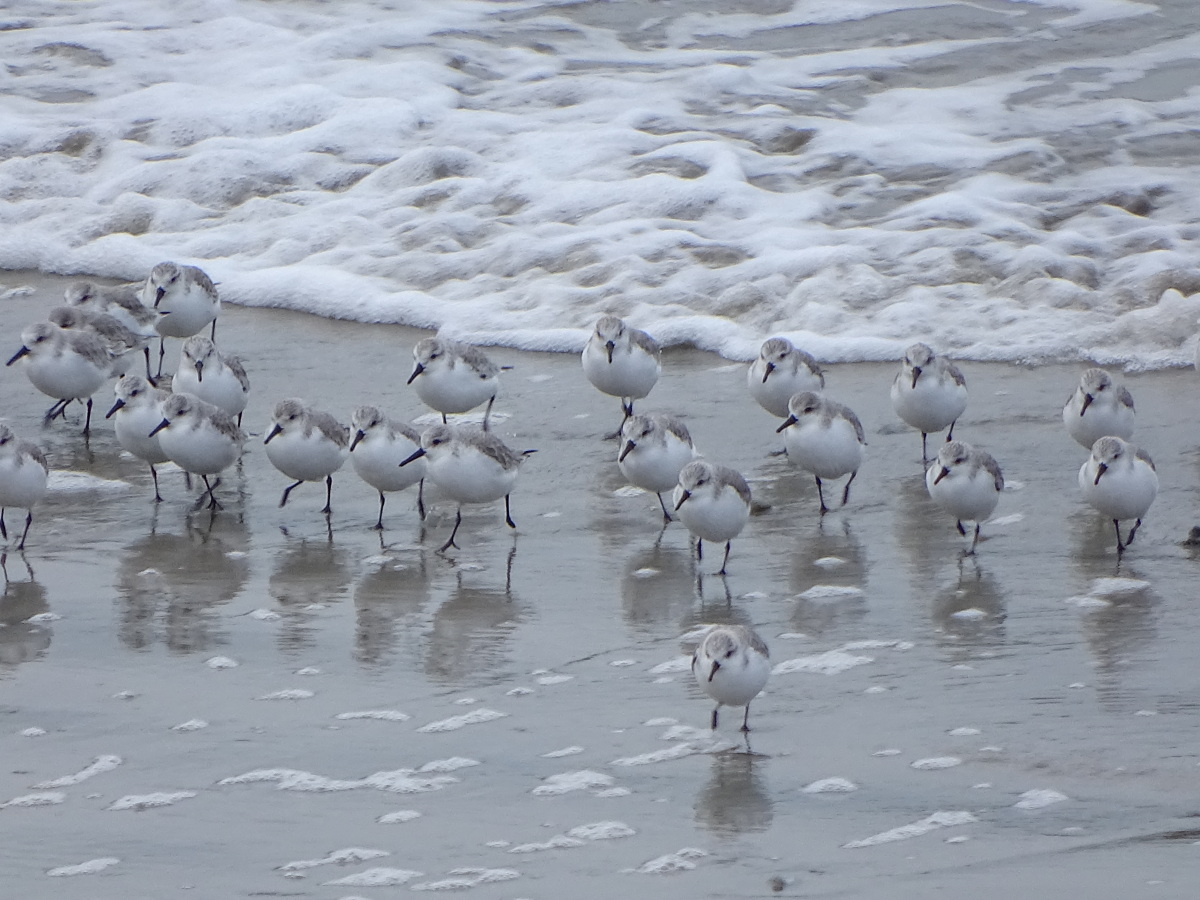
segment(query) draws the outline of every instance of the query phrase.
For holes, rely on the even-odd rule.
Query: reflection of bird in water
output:
[[[249,561],[245,554],[247,543],[245,532],[231,520],[227,531],[203,532],[193,529],[183,534],[151,533],[130,544],[123,553],[116,572],[115,586],[120,603],[119,630],[121,642],[132,648],[144,648],[161,639],[174,652],[199,652],[224,639],[215,632],[220,621],[215,610],[238,595],[249,577]]]
[[[771,826],[773,819],[773,803],[758,773],[754,770],[761,758],[751,753],[721,753],[712,756],[712,772],[708,782],[698,795],[695,805],[695,817],[698,824],[715,833],[729,835],[763,831]]]
[[[1149,582],[1137,580],[1136,575],[1128,575],[1129,582],[1097,582],[1092,585],[1091,596],[1106,601],[1083,610],[1081,626],[1086,643],[1094,658],[1099,681],[1097,693],[1107,709],[1130,712],[1135,701],[1140,703],[1130,689],[1121,682],[1131,656],[1148,647],[1154,647],[1156,636],[1156,618],[1154,614],[1157,596]],[[1114,592],[1105,593],[1108,587]]]
[[[620,586],[623,610],[627,625],[636,629],[659,633],[659,625],[667,623],[680,623],[690,614],[694,587],[692,554],[676,546],[663,546],[661,540],[633,553],[623,565]]]
[[[963,658],[971,658],[966,649],[1001,644],[1005,637],[1003,624],[1006,618],[1006,599],[1001,587],[994,577],[970,562],[960,561],[958,579],[933,597],[932,619],[946,642],[964,648]]]
[[[425,655],[425,672],[434,681],[459,684],[471,675],[486,677],[495,673],[504,656],[504,647],[508,637],[523,620],[526,608],[511,592],[511,568],[516,549],[515,545],[509,552],[508,573],[504,589],[463,585],[462,572],[458,574],[456,586],[434,614]]]
[[[389,557],[359,579],[354,590],[354,601],[356,613],[354,658],[364,665],[379,667],[392,663],[395,655],[398,627],[416,620],[430,595],[429,575],[424,552],[416,561],[405,562]]]
[[[867,579],[867,555],[862,545],[853,534],[847,519],[840,527],[827,528],[820,524],[808,529],[793,549],[790,577],[791,588],[798,596],[793,598],[792,624],[796,630],[814,636],[827,636],[840,628],[858,628],[867,612],[865,588]]]
[[[15,666],[38,658],[49,648],[52,638],[52,632],[48,624],[27,622],[29,618],[50,611],[44,587],[36,582],[34,572],[22,553],[21,558],[25,565],[29,580],[17,581],[10,580],[6,553],[0,556],[0,565],[4,578],[4,590],[0,600],[0,665]]]
[[[279,552],[274,570],[268,581],[268,592],[278,605],[283,621],[279,634],[280,645],[284,650],[297,652],[312,646],[314,628],[309,624],[316,611],[341,600],[348,592],[351,577],[346,560],[346,552],[338,548],[331,541],[302,541],[296,546]]]

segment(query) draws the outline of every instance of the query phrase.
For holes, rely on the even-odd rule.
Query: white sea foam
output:
[[[826,360],[896,358],[915,334],[960,357],[1019,359],[1094,357],[1149,367],[1187,362],[1200,304],[1191,249],[1197,164],[1189,150],[1200,97],[1172,72],[1200,56],[1200,37],[1186,26],[1186,3],[1154,10],[1131,0],[1044,0],[1053,38],[1026,60],[1028,3],[964,8],[915,40],[891,40],[895,10],[934,6],[926,0],[861,4],[783,4],[783,12],[745,13],[743,4],[655,8],[654,17],[593,15],[591,4],[548,4],[499,17],[494,4],[423,2],[392,8],[361,0],[332,4],[223,4],[218,15],[196,15],[191,5],[112,2],[38,6],[33,26],[5,31],[2,48],[11,103],[0,136],[0,267],[140,279],[165,258],[201,263],[232,303],[299,308],[327,316],[442,327],[455,336],[537,349],[578,350],[598,313],[614,308],[668,343],[691,342],[745,360],[769,333],[782,333]],[[1110,18],[1139,38],[1115,53],[1109,29],[1088,28]],[[798,43],[793,36],[818,22],[822,39]],[[1095,154],[1094,146],[1120,142],[1121,153]]]
[[[173,805],[183,800],[192,798],[196,796],[196,791],[179,791],[177,792],[159,792],[143,795],[126,795],[113,802],[107,809],[113,811],[132,810],[139,811]]]
[[[366,848],[344,848],[344,849],[332,851],[324,857],[317,859],[293,861],[278,867],[283,871],[294,871],[308,869],[331,864],[344,865],[386,857],[392,854],[388,851]]]
[[[0,809],[11,808],[23,808],[63,804],[66,795],[61,792],[48,791],[29,794],[16,797],[0,804]]]
[[[870,837],[849,842],[843,845],[844,848],[860,848],[914,838],[942,828],[966,825],[978,821],[974,815],[965,811],[939,811],[921,820],[879,833]]]
[[[334,717],[339,720],[352,720],[363,719],[398,722],[408,721],[411,717],[403,712],[392,710],[369,710],[340,713]]]
[[[582,770],[552,775],[546,778],[544,783],[533,789],[532,794],[539,796],[551,796],[564,794],[576,791],[597,788],[607,788],[614,783],[613,776],[589,770]]]
[[[46,874],[51,877],[70,877],[89,874],[95,874],[120,863],[120,858],[104,857],[90,860],[78,864],[58,867],[48,870]]]
[[[72,786],[80,783],[96,775],[111,771],[120,766],[123,761],[121,757],[113,755],[103,755],[98,757],[88,766],[76,773],[50,780],[43,781],[32,785],[36,789],[49,789]]]
[[[480,708],[468,713],[429,723],[416,730],[422,733],[437,733],[457,730],[469,725],[480,724],[505,717],[509,714],[485,708]]]
[[[430,882],[417,883],[411,886],[412,891],[457,891],[470,889],[479,885],[503,882],[519,878],[521,873],[513,869],[464,867],[452,870],[448,873],[451,877]]]
[[[378,772],[361,779],[336,779],[301,770],[279,768],[275,769],[260,769],[222,779],[218,785],[231,785],[275,782],[279,790],[319,793],[344,791],[369,788],[395,793],[425,793],[439,790],[459,780],[453,776],[442,774],[420,776],[412,768]]]
[[[858,785],[848,779],[838,776],[834,776],[815,781],[805,786],[801,790],[805,793],[815,794],[830,793],[846,793],[858,790]]]
[[[701,859],[709,855],[707,851],[697,848],[684,848],[674,853],[668,854],[647,861],[633,871],[642,874],[665,874],[696,869],[695,860]]]
[[[1052,789],[1034,789],[1022,793],[1014,806],[1019,809],[1031,810],[1038,809],[1069,800],[1067,795]]]

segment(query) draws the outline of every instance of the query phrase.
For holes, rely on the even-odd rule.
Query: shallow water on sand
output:
[[[383,535],[372,530],[378,499],[348,468],[335,477],[332,518],[324,520],[320,487],[302,486],[278,509],[285,478],[270,467],[260,445],[271,406],[283,396],[301,396],[347,420],[354,405],[372,401],[399,418],[423,413],[405,380],[417,331],[226,307],[218,330],[224,349],[245,354],[253,386],[245,460],[218,491],[226,510],[197,512],[178,472],[161,473],[165,502],[155,507],[146,467],[119,451],[98,393],[91,442],[81,440],[79,416],[41,431],[42,399],[17,366],[0,370],[8,422],[45,446],[56,474],[23,555],[8,551],[0,620],[0,824],[6,888],[12,895],[117,898],[195,889],[195,896],[389,897],[410,889],[460,888],[477,897],[746,896],[926,896],[933,887],[991,897],[1065,889],[1080,895],[1180,896],[1194,869],[1197,696],[1194,552],[1183,547],[1200,482],[1194,427],[1178,415],[1195,388],[1191,371],[1128,376],[1139,409],[1138,439],[1156,457],[1163,488],[1137,540],[1118,567],[1108,526],[1079,501],[1074,476],[1085,454],[1066,437],[1058,415],[1078,369],[966,365],[971,401],[957,435],[993,451],[1010,483],[976,560],[960,560],[963,541],[923,493],[917,435],[898,426],[887,401],[892,365],[833,366],[828,391],[857,410],[868,431],[868,457],[846,507],[818,522],[813,484],[776,455],[775,422],[747,399],[743,368],[698,351],[671,351],[646,408],[682,413],[705,454],[743,470],[763,507],[734,545],[728,578],[715,577],[716,548],[697,567],[680,524],[662,530],[654,497],[624,489],[606,433],[618,422],[618,404],[587,386],[575,356],[492,352],[506,366],[495,429],[515,449],[535,448],[512,495],[516,534],[504,528],[498,504],[467,511],[456,552],[439,556],[454,507],[438,503],[422,529],[411,492],[390,498]],[[711,620],[754,624],[782,667],[752,708],[749,753],[728,710],[714,739],[706,727],[711,706],[691,683],[679,636]],[[36,286],[0,305],[0,332],[15,351],[18,330],[61,296],[62,281],[9,272],[2,282]]]

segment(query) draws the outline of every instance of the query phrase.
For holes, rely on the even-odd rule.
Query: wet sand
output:
[[[1,370],[7,421],[47,449],[55,488],[37,511],[26,554],[8,553],[0,618],[0,821],[5,889],[14,895],[76,897],[291,895],[322,898],[395,896],[410,889],[458,886],[479,897],[766,896],[913,898],[945,893],[1180,897],[1191,891],[1199,834],[1193,797],[1197,774],[1196,553],[1179,544],[1196,520],[1199,478],[1192,370],[1126,376],[1140,413],[1136,438],[1158,462],[1160,497],[1118,568],[1110,526],[1082,505],[1074,480],[1085,453],[1066,436],[1058,413],[1081,367],[964,364],[972,398],[957,435],[993,451],[1011,482],[974,560],[961,560],[963,540],[923,491],[919,436],[898,424],[887,400],[893,365],[831,366],[827,390],[857,410],[868,432],[868,456],[846,507],[818,520],[813,482],[776,455],[775,422],[748,399],[742,366],[690,349],[666,352],[663,378],[642,408],[682,413],[706,456],[742,470],[763,507],[734,545],[728,578],[716,577],[717,549],[697,567],[682,525],[663,529],[654,496],[623,490],[610,432],[620,407],[585,383],[576,356],[489,351],[505,366],[496,430],[515,449],[535,448],[512,495],[516,534],[503,527],[501,504],[466,511],[457,551],[439,555],[455,511],[428,493],[434,511],[422,528],[411,492],[389,498],[384,533],[373,532],[378,496],[347,468],[335,478],[332,518],[322,517],[323,488],[305,485],[279,510],[285,478],[270,467],[260,443],[275,400],[299,395],[347,420],[354,406],[370,402],[403,419],[424,414],[406,380],[418,331],[227,306],[217,329],[222,349],[245,354],[253,387],[245,459],[218,492],[224,512],[197,511],[178,471],[160,473],[165,503],[155,505],[147,467],[121,452],[104,417],[112,395],[98,393],[92,440],[83,442],[78,413],[43,430],[44,399],[16,366]],[[680,636],[699,622],[752,623],[769,643],[774,664],[797,660],[752,706],[749,753],[727,711],[715,742],[706,729],[710,707],[681,666]],[[59,299],[65,280],[7,272],[0,283],[35,287],[0,304],[6,356],[19,347],[18,330]],[[94,874],[49,878],[58,867],[118,859]],[[404,886],[363,886],[354,877],[385,868]],[[836,776],[858,790],[806,793],[805,786]],[[296,866],[353,847],[352,862]]]

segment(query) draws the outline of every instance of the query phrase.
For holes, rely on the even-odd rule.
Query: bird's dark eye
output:
[[[131,397],[135,397],[140,395],[140,390],[134,390],[129,392]]]
[[[725,653],[726,658],[730,658],[734,655],[735,651],[734,649],[730,649]]]

